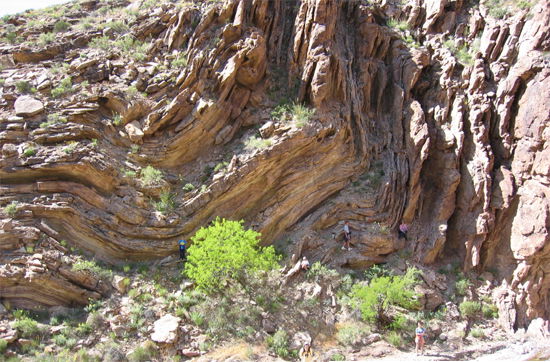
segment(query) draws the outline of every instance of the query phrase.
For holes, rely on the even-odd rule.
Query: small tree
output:
[[[381,325],[390,325],[394,320],[387,314],[392,306],[397,306],[408,309],[416,308],[418,304],[414,287],[417,282],[417,277],[420,272],[415,268],[409,268],[404,276],[394,276],[384,275],[373,278],[368,285],[357,285],[353,287],[352,294],[353,301],[357,305],[361,312],[363,319],[370,322],[375,322]]]
[[[193,243],[188,252],[188,260],[185,266],[185,272],[196,284],[198,288],[208,293],[218,292],[228,283],[235,280],[245,287],[247,276],[262,271],[266,271],[276,268],[278,259],[272,246],[263,248],[258,246],[261,234],[251,229],[245,230],[242,225],[242,221],[234,221],[216,218],[209,227],[199,229],[191,239]]]

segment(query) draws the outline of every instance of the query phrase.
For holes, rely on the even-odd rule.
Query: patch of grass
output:
[[[92,325],[89,324],[85,322],[83,323],[79,323],[77,327],[75,329],[75,333],[80,336],[85,336],[91,333],[92,329]]]
[[[51,90],[51,96],[55,98],[58,98],[65,95],[73,92],[72,83],[71,77],[65,77],[59,84],[59,85]]]
[[[21,80],[23,81],[18,81],[15,83],[16,89],[18,92],[23,94],[30,93],[32,88],[31,84],[27,81],[25,80]]]
[[[187,66],[188,62],[188,60],[186,54],[178,54],[177,56],[171,63],[172,68],[183,68]]]
[[[43,331],[38,327],[38,323],[34,320],[26,313],[14,313],[16,318],[13,324],[13,328],[16,329],[21,337],[31,339],[37,336]]]
[[[330,361],[345,361],[346,359],[346,358],[343,354],[337,353],[331,354]]]
[[[92,48],[100,49],[106,51],[110,49],[112,43],[111,39],[107,36],[101,36],[103,37],[99,37],[92,39],[89,43],[89,47]]]
[[[137,177],[137,172],[133,170],[127,169],[122,169],[121,171],[124,177],[128,178],[132,178],[132,179]]]
[[[128,32],[130,28],[129,27],[125,22],[119,20],[115,20],[109,22],[105,24],[105,28],[111,28],[114,32],[119,34],[123,34]]]
[[[198,312],[194,311],[193,310],[190,314],[190,318],[193,323],[199,327],[200,327],[204,324],[205,320],[202,314]]]
[[[57,33],[59,32],[63,32],[69,30],[71,26],[71,24],[65,21],[61,20],[59,21],[57,21],[54,25],[53,31]]]
[[[250,137],[245,141],[245,149],[250,151],[258,149],[263,149],[268,147],[272,145],[272,140],[270,139],[263,139],[254,135]]]
[[[502,19],[507,16],[509,15],[509,13],[508,9],[502,0],[489,0],[485,2],[485,6],[489,9],[488,10],[489,15],[497,19]]]
[[[95,139],[92,139],[90,143],[93,146],[91,147],[97,148],[98,146],[98,139],[94,138]]]
[[[93,260],[83,260],[81,259],[77,261],[72,265],[72,271],[86,271],[90,272],[99,278],[104,279],[110,279],[112,276],[112,271],[99,265]]]
[[[16,201],[12,201],[11,203],[6,206],[5,206],[3,210],[5,214],[12,218],[16,215],[17,211],[18,202]]]
[[[525,10],[529,10],[533,5],[530,1],[522,0],[516,2],[516,6],[520,9]]]
[[[385,338],[388,342],[389,343],[398,348],[399,348],[403,347],[404,343],[402,336],[397,332],[393,331],[389,331],[385,336]]]
[[[37,44],[41,46],[45,46],[54,42],[56,37],[55,34],[56,33],[50,32],[48,33],[42,33],[38,36],[37,40]]]
[[[6,351],[8,346],[8,342],[6,340],[2,339],[0,339],[0,354],[2,354]]]
[[[420,45],[410,34],[403,37],[404,42],[408,45],[406,46],[408,46],[412,48],[416,48],[420,47]]]
[[[33,146],[27,146],[24,151],[23,154],[24,157],[30,157],[36,155],[37,151]]]
[[[455,286],[456,294],[460,296],[463,296],[467,294],[468,289],[472,286],[472,282],[468,279],[462,276],[456,281]]]
[[[362,339],[372,332],[367,325],[357,323],[349,323],[338,326],[338,331],[336,337],[339,343],[344,346],[352,346],[360,343]]]
[[[140,171],[140,180],[143,185],[148,186],[156,185],[161,183],[163,179],[163,172],[157,169],[152,166],[148,165]]]
[[[288,335],[286,331],[280,329],[272,336],[267,336],[266,341],[268,348],[278,356],[284,359],[288,358],[291,354],[289,350],[289,340]]]
[[[467,318],[471,318],[476,316],[480,311],[481,313],[481,303],[476,301],[463,301],[459,306],[459,310],[462,316]]]
[[[149,45],[133,38],[132,36],[124,36],[111,43],[115,47],[119,49],[123,54],[132,58],[138,61],[143,61],[146,57],[146,51]]]
[[[153,360],[158,354],[155,344],[151,341],[146,341],[140,346],[134,349],[133,352],[128,355],[128,360],[131,362],[144,362]]]
[[[69,154],[73,153],[78,145],[78,142],[74,141],[69,141],[71,142],[68,142],[67,146],[64,147],[63,150],[64,153]]]
[[[220,171],[224,171],[224,170],[228,165],[229,163],[224,161],[219,163],[214,167],[213,172],[216,173]]]
[[[315,113],[315,110],[307,107],[304,105],[296,103],[293,103],[291,107],[291,111],[292,119],[294,120],[297,127],[302,127],[312,118]]]
[[[475,338],[481,339],[485,338],[485,333],[483,329],[479,328],[473,328],[470,332],[471,336]]]
[[[409,30],[410,28],[408,22],[404,21],[399,21],[395,19],[389,19],[387,23],[388,27],[400,30],[401,31]]]
[[[308,271],[307,270],[306,276],[308,279],[318,281],[322,279],[328,279],[333,278],[339,275],[337,271],[330,269],[324,265],[320,262],[316,262],[311,265],[311,266]]]
[[[60,115],[60,113],[55,113],[51,114],[48,114],[47,118],[47,122],[52,124],[59,123],[67,123],[68,121],[68,119],[67,118]]]

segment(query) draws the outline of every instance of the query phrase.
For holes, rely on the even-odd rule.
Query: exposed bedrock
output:
[[[31,78],[39,89],[50,80],[36,69],[44,58],[69,62],[71,77],[93,82],[92,94],[79,94],[55,101],[38,94],[45,111],[16,114],[14,89],[5,82],[0,128],[1,206],[16,202],[2,217],[5,225],[16,223],[0,233],[0,248],[7,251],[0,272],[1,297],[22,306],[82,303],[109,290],[78,279],[59,266],[44,267],[55,287],[64,291],[53,296],[44,289],[44,276],[26,277],[21,259],[48,253],[51,244],[38,245],[32,254],[23,251],[33,239],[47,238],[54,244],[63,240],[106,262],[159,259],[175,252],[177,238],[188,236],[217,216],[244,220],[262,233],[265,244],[291,238],[296,255],[303,253],[340,269],[362,269],[385,260],[392,253],[407,247],[420,262],[432,264],[459,257],[465,270],[492,270],[502,286],[497,296],[504,324],[509,328],[526,326],[535,317],[549,318],[549,247],[550,128],[549,31],[550,5],[542,0],[531,9],[501,20],[493,19],[484,7],[468,7],[464,2],[412,1],[398,8],[390,4],[369,5],[359,1],[304,0],[294,1],[234,0],[204,8],[166,6],[147,19],[137,19],[131,30],[137,39],[153,38],[144,62],[131,61],[116,53],[91,51],[84,61],[65,49],[88,50],[83,46],[98,34],[63,35],[71,44],[41,49],[1,48],[11,60],[10,73]],[[287,97],[316,109],[310,120],[302,123],[293,116],[276,117],[272,112]],[[346,254],[338,251],[342,221],[351,221],[355,248]],[[162,59],[173,59],[183,48],[188,62],[183,68],[161,67]],[[162,171],[162,179],[145,183],[139,173],[148,165]],[[169,193],[176,203],[174,210],[156,211],[153,204]],[[395,230],[402,221],[410,224],[409,242],[397,240]],[[67,122],[43,126],[46,115],[55,113]],[[409,24],[404,31],[387,26],[389,17]],[[129,84],[148,96],[125,94]],[[36,231],[32,237],[21,231],[23,226]],[[456,49],[469,49],[469,61]],[[196,189],[181,190],[186,183],[192,183]]]

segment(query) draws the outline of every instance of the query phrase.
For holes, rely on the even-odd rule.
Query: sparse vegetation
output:
[[[152,202],[154,207],[156,211],[163,213],[169,212],[175,209],[176,205],[175,199],[175,195],[170,192],[161,192],[160,196],[158,201],[154,201]]]
[[[31,84],[28,81],[24,80],[20,80],[22,81],[18,81],[15,83],[16,89],[19,93],[25,94],[26,93],[30,93],[32,88]]]
[[[480,311],[481,313],[481,303],[476,301],[463,301],[459,306],[459,310],[462,316],[466,318],[472,318],[476,316]]]
[[[63,152],[67,154],[69,154],[73,153],[78,145],[78,142],[74,141],[69,141],[66,146],[63,148]]]
[[[371,333],[371,329],[366,325],[358,323],[347,323],[349,324],[339,325],[338,330],[336,337],[339,343],[344,346],[353,346],[357,344],[361,343],[362,339]]]
[[[56,33],[50,32],[48,33],[42,33],[38,36],[37,41],[38,45],[43,46],[54,42],[56,37],[55,34]]]
[[[263,139],[254,135],[250,137],[245,141],[245,149],[250,151],[258,149],[263,149],[268,147],[272,145],[272,140],[270,139]]]
[[[38,323],[33,319],[25,312],[21,310],[14,311],[15,322],[13,324],[13,328],[16,329],[23,338],[32,338],[38,335],[43,331],[38,327]]]
[[[388,27],[400,30],[401,31],[409,30],[410,28],[408,22],[404,21],[399,21],[395,19],[389,19],[387,23]]]
[[[297,127],[301,127],[305,125],[312,117],[315,113],[314,109],[309,108],[302,104],[296,103],[288,104],[290,103],[283,103],[276,106],[271,113],[271,117],[276,120],[282,122],[289,119],[294,121]]]
[[[0,339],[0,354],[2,354],[6,351],[8,344],[7,340],[3,339]]]
[[[461,274],[457,280],[455,286],[456,294],[460,296],[462,296],[466,295],[468,290],[472,285],[471,281],[470,280],[466,278]]]
[[[54,24],[54,28],[53,29],[55,33],[67,31],[72,26],[68,22],[61,20],[59,21],[58,21]]]
[[[177,56],[171,63],[172,68],[183,68],[187,66],[188,62],[188,60],[186,54],[179,53]]]
[[[67,94],[72,93],[73,90],[71,77],[65,77],[60,83],[59,85],[51,90],[51,96],[55,98],[58,98]]]
[[[496,305],[492,304],[484,303],[482,306],[482,313],[485,318],[489,318],[491,319],[498,318],[498,308]]]
[[[114,20],[116,21],[111,21],[105,24],[105,28],[111,28],[115,33],[122,34],[127,33],[129,30],[129,26],[124,22],[120,20]]]
[[[110,279],[112,276],[112,271],[103,267],[99,265],[93,260],[84,260],[80,259],[72,265],[72,271],[87,271],[102,279]]]
[[[140,171],[140,181],[143,185],[148,186],[156,185],[161,183],[163,179],[163,172],[157,169],[152,166],[148,165]]]
[[[5,206],[3,210],[5,214],[12,218],[16,215],[17,211],[18,202],[16,201],[12,201],[11,203],[6,206]]]
[[[195,186],[191,183],[186,183],[183,187],[183,191],[185,192],[189,192],[194,190],[195,188]]]
[[[23,156],[26,157],[30,157],[36,155],[37,151],[35,147],[31,145],[28,145],[23,152]]]
[[[154,342],[150,341],[146,341],[141,345],[135,348],[133,352],[128,355],[128,360],[131,362],[140,362],[151,361],[158,353]]]
[[[397,332],[395,331],[391,331],[387,333],[385,337],[388,342],[389,343],[398,348],[399,348],[403,347],[404,343],[402,336]]]
[[[130,149],[130,153],[135,154],[137,154],[139,152],[140,146],[135,144],[134,144],[132,145],[131,145]]]
[[[480,339],[485,338],[485,333],[483,329],[479,328],[473,328],[470,332],[470,333],[472,337]]]
[[[268,348],[278,356],[284,359],[288,358],[290,356],[288,334],[283,330],[279,330],[272,336],[267,336],[266,341]]]
[[[114,113],[112,119],[113,117],[112,121],[115,126],[118,126],[122,124],[122,116],[120,114],[116,113]]]

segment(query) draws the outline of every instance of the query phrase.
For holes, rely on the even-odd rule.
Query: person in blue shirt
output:
[[[184,239],[180,240],[179,241],[179,246],[180,260],[182,260],[186,261],[186,240],[182,240]]]
[[[423,356],[424,350],[423,352],[424,347],[424,343],[425,329],[422,321],[418,321],[417,326],[415,330],[415,342],[416,346],[415,350],[417,355],[422,354]]]

